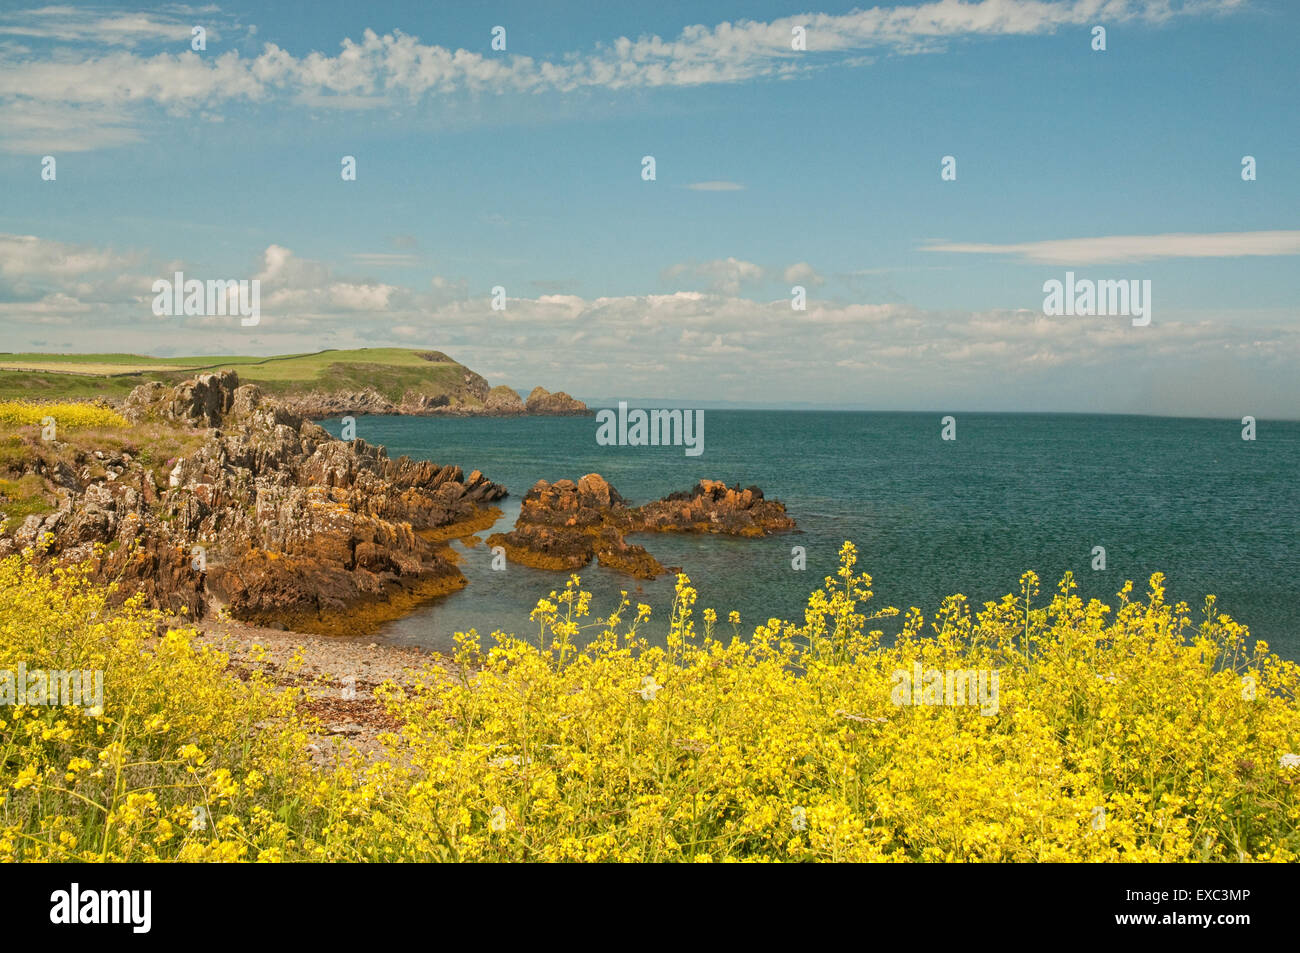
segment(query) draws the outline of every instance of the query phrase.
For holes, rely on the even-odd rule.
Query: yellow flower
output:
[[[20,790],[34,783],[39,773],[33,765],[29,765],[22,768],[19,772],[12,785],[15,791]]]

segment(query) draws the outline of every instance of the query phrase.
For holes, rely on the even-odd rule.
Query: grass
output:
[[[0,400],[92,400],[98,398],[121,401],[135,387],[146,380],[164,378],[157,374],[142,376],[99,376],[46,372],[0,370]]]
[[[5,518],[0,524],[0,532],[7,533],[20,525],[28,516],[52,512],[55,508],[45,496],[44,482],[40,476],[33,473],[24,476],[17,480],[0,479],[0,511]]]
[[[99,376],[109,375],[122,372],[119,365],[104,363],[86,363],[74,365],[61,364],[56,362],[32,362],[23,364],[15,369],[34,371],[49,371],[63,373],[74,373],[86,375]],[[168,371],[173,369],[166,365],[151,364],[153,365],[141,365],[133,371],[124,373],[136,373],[144,371]],[[75,366],[75,371],[69,368]]]
[[[255,383],[270,393],[287,396],[313,391],[362,390],[369,386],[395,402],[410,392],[431,396],[446,394],[469,403],[478,403],[464,392],[463,378],[469,370],[440,352],[393,348],[370,348],[263,357],[227,356],[161,358],[128,354],[82,354],[0,353],[0,400],[16,398],[59,399],[122,398],[139,384],[153,379],[172,384],[201,372],[237,371],[242,381]]]
[[[205,441],[205,430],[179,427],[168,423],[148,422],[127,426],[113,422],[115,414],[102,408],[74,405],[87,419],[80,428],[60,425],[57,443],[42,441],[39,423],[20,425],[15,432],[0,437],[0,510],[5,516],[0,532],[10,532],[29,515],[54,511],[57,495],[55,487],[38,474],[53,474],[62,463],[76,471],[88,466],[92,479],[104,476],[103,464],[92,456],[97,450],[110,455],[129,454],[143,469],[147,479],[159,490],[165,489],[174,461],[191,453]],[[39,411],[49,411],[39,405],[25,405],[24,409],[34,407]],[[0,403],[0,423],[4,420],[4,405]]]
[[[56,365],[71,372],[96,373],[100,372],[87,370],[77,365],[102,365],[114,368],[121,368],[123,373],[133,367],[156,366],[167,367],[192,364],[198,359],[186,358],[158,358],[122,353],[84,354],[52,354],[35,352],[23,353],[0,352],[0,368],[24,369],[36,365]]]

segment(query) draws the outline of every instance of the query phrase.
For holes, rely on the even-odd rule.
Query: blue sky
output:
[[[1300,7],[1286,0],[947,0],[874,5],[533,3],[356,3],[5,7],[0,14],[0,327],[4,350],[128,350],[154,354],[259,353],[386,345],[441,348],[496,381],[594,395],[902,409],[1058,410],[1298,416],[1300,140],[1295,49]],[[180,269],[197,278],[260,278],[264,315],[255,329],[226,318],[155,318],[150,309],[152,281]],[[1124,317],[1045,317],[1043,283],[1070,270],[1082,277],[1152,281],[1152,325],[1134,328]],[[789,49],[792,24],[807,27],[807,51]],[[792,285],[807,287],[808,310],[790,310]],[[357,181],[340,179],[341,156],[357,157]],[[207,50],[190,51],[191,26],[207,29]],[[956,157],[957,181],[940,180],[942,156]],[[656,157],[656,181],[641,180],[641,156]],[[1257,180],[1241,180],[1242,156],[1256,157]],[[506,51],[490,49],[495,25],[506,27]],[[489,308],[497,284],[509,297],[504,313]],[[1106,51],[1091,49],[1094,25],[1106,27]],[[45,155],[57,160],[55,181],[40,178]]]

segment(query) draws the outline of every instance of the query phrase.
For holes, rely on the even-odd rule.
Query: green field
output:
[[[269,393],[287,395],[316,391],[360,391],[369,386],[395,402],[410,392],[434,396],[446,394],[469,403],[477,402],[466,393],[464,378],[471,371],[440,352],[392,348],[373,348],[263,357],[223,356],[162,358],[129,354],[86,354],[0,353],[0,399],[122,399],[137,385],[152,380],[173,383],[203,372],[235,370],[242,381],[256,383]]]

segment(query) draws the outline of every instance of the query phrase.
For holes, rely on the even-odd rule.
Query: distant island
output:
[[[564,392],[535,387],[525,399],[508,385],[493,386],[482,376],[439,351],[392,348],[365,348],[263,357],[212,356],[160,358],[127,354],[86,354],[0,353],[0,400],[105,400],[117,407],[137,385],[155,381],[171,387],[200,373],[237,372],[242,381],[253,383],[293,412],[310,419],[370,414],[518,416],[524,415],[589,416],[588,406]]]

